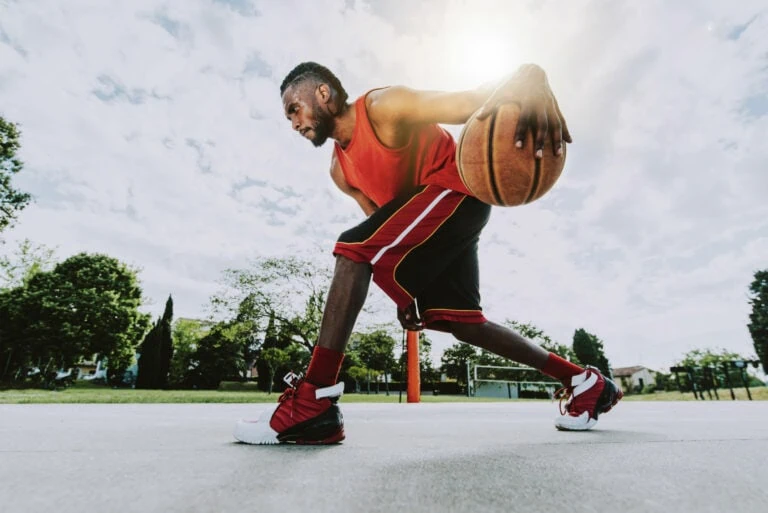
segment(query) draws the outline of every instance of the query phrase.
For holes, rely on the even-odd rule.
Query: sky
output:
[[[330,267],[335,237],[364,218],[356,203],[336,189],[328,175],[332,144],[317,149],[292,130],[282,111],[278,85],[294,65],[311,59],[334,70],[353,99],[374,87],[401,84],[418,89],[460,91],[506,76],[523,63],[534,62],[545,68],[573,137],[563,175],[550,193],[528,206],[495,208],[480,241],[481,293],[487,318],[534,323],[559,342],[569,344],[577,327],[599,335],[613,366],[643,365],[663,370],[692,348],[713,347],[754,355],[748,330],[748,288],[755,270],[768,267],[768,14],[764,1],[597,1],[320,0],[288,1],[214,0],[56,1],[0,0],[0,115],[21,125],[23,171],[13,183],[36,198],[5,237],[4,252],[24,238],[55,248],[60,260],[82,251],[106,253],[139,268],[148,312],[159,316],[168,295],[173,293],[176,317],[204,317],[225,268],[246,268],[253,257],[298,254]],[[361,316],[359,327],[395,320],[395,308],[373,284],[369,297],[375,311]],[[433,333],[435,359],[452,341],[449,336]],[[457,138],[462,126],[445,126]]]

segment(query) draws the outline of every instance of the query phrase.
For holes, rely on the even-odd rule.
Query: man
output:
[[[543,70],[535,65],[524,65],[502,83],[462,92],[417,91],[400,85],[370,90],[350,105],[342,84],[330,70],[314,62],[304,62],[288,73],[280,88],[285,113],[293,128],[319,148],[330,138],[336,141],[329,174],[338,187],[358,202],[368,219],[341,235],[335,247],[336,265],[316,346],[305,378],[292,380],[275,409],[265,412],[258,421],[239,421],[235,430],[236,439],[251,444],[295,443],[328,444],[344,440],[343,421],[337,402],[343,391],[343,383],[336,383],[345,348],[364,302],[371,277],[397,305],[398,318],[405,329],[418,330],[425,328],[451,333],[458,339],[530,366],[563,382],[569,402],[554,423],[559,430],[586,430],[594,426],[600,413],[607,412],[623,396],[619,388],[595,368],[582,368],[547,351],[506,328],[485,319],[480,304],[477,247],[480,234],[488,220],[491,207],[474,198],[461,181],[456,168],[454,139],[439,124],[464,124],[480,107],[483,118],[502,102],[518,102],[522,109],[513,144],[522,152],[522,141],[529,130],[534,134],[536,159],[542,157],[545,140],[550,139],[554,153],[561,152],[563,144],[572,140]]]

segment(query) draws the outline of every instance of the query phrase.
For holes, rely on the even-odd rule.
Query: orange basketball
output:
[[[520,110],[518,104],[510,103],[500,105],[491,115],[482,120],[476,119],[476,113],[467,121],[458,140],[456,159],[459,173],[466,187],[481,201],[495,206],[516,206],[529,203],[541,197],[550,190],[561,175],[565,162],[566,146],[564,142],[562,155],[554,155],[551,141],[548,136],[543,149],[543,157],[535,160],[533,134],[529,131],[526,135],[522,149],[516,147],[514,137]]]

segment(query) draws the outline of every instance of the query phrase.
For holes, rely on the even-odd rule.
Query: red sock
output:
[[[311,383],[318,386],[330,386],[336,384],[344,356],[344,354],[324,347],[315,346],[306,376],[306,380]]]
[[[541,370],[541,372],[562,381],[573,376],[584,372],[584,369],[566,360],[555,354],[550,352],[547,360]]]

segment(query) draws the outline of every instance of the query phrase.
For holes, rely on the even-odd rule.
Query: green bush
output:
[[[648,384],[646,385],[645,385],[642,391],[643,394],[651,394],[655,393],[656,389],[657,388],[655,384]]]

